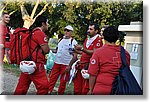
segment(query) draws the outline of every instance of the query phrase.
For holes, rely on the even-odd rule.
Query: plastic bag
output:
[[[53,64],[54,66],[54,61],[56,58],[56,54],[54,53],[50,50],[49,55],[48,53],[48,58],[46,64],[46,70],[52,70]]]

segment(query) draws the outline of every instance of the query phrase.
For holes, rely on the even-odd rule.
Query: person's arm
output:
[[[90,75],[89,82],[89,92],[88,93],[89,95],[92,94],[93,89],[95,84],[96,78],[96,76]]]
[[[82,54],[82,51],[81,51],[74,49],[77,54]]]
[[[48,44],[48,39],[44,32],[43,32],[39,30],[35,30],[33,36],[33,40],[39,45],[40,45],[41,48],[44,54],[48,54],[50,50]]]
[[[77,53],[73,53],[73,57],[70,62],[66,69],[66,72],[69,72],[71,69],[71,67],[76,60],[77,62]]]
[[[83,48],[80,49],[80,50],[89,55],[92,55],[95,49],[91,50],[88,50],[83,47]]]
[[[99,73],[101,72],[99,72],[100,70],[100,63],[99,65],[100,61],[99,51],[97,51],[99,50],[95,51],[90,60],[90,63],[88,68],[88,72],[90,76],[89,81],[89,90],[88,94],[92,94],[93,93],[93,89],[95,85],[96,81],[97,78]]]
[[[94,51],[95,50],[88,50],[83,47],[79,45],[75,45],[75,50],[78,52],[82,51],[87,54],[92,55]]]
[[[49,48],[48,44],[44,44],[40,45],[42,50],[44,54],[48,54],[50,49]]]

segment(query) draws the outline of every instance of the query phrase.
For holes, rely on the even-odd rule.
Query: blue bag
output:
[[[122,65],[120,69],[119,70],[119,75],[116,76],[115,79],[112,84],[113,86],[112,85],[112,90],[111,94],[114,95],[142,95],[143,93],[143,92],[135,78],[130,69],[126,61],[126,57],[124,48],[122,46],[121,49],[121,53],[120,53],[121,55]]]
[[[54,66],[54,61],[56,58],[56,56],[54,55],[57,55],[50,50],[49,55],[48,53],[48,58],[46,64],[46,70],[52,70],[53,64]]]

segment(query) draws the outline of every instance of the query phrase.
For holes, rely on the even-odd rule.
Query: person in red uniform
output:
[[[112,83],[115,78],[115,76],[119,74],[119,69],[122,64],[121,58],[120,55],[120,47],[119,45],[115,45],[115,43],[118,39],[118,29],[113,26],[109,26],[104,30],[103,34],[105,42],[105,45],[99,49],[96,50],[93,54],[91,59],[90,60],[89,68],[88,71],[90,75],[89,81],[89,85],[90,89],[88,93],[89,94],[93,94],[98,95],[96,94],[103,95],[109,95],[111,92],[112,87]],[[128,52],[126,50],[126,59],[129,66],[130,64],[130,56]]]
[[[102,42],[102,38],[101,40],[99,33],[98,35],[99,30],[99,26],[97,24],[93,23],[92,22],[89,26],[87,31],[89,38],[86,38],[84,42],[83,47],[82,47],[78,45],[75,46],[75,50],[78,52],[82,52],[80,53],[82,54],[80,60],[77,64],[76,67],[77,71],[76,76],[74,79],[74,94],[77,95],[83,94],[87,94],[87,93],[89,90],[89,86],[88,79],[84,79],[81,74],[81,70],[84,68],[88,69],[88,65],[90,62],[90,58],[91,58],[93,53],[95,49],[102,47],[103,43]]]
[[[0,26],[1,30],[0,28],[0,35],[1,41],[0,39],[0,44],[4,46],[4,47],[1,51],[1,62],[3,62],[4,54],[6,54],[8,60],[9,60],[9,56],[8,53],[9,55],[8,50],[9,52],[10,38],[12,36],[9,36],[13,34],[10,34],[10,31],[8,26],[6,25],[8,24],[10,20],[10,16],[7,12],[3,12],[2,14]]]
[[[46,72],[44,66],[46,62],[45,55],[46,54],[49,52],[48,42],[47,37],[44,32],[48,30],[48,19],[44,16],[38,16],[35,22],[36,27],[33,31],[33,33],[31,43],[32,47],[31,45],[31,50],[32,52],[34,48],[35,49],[38,45],[39,47],[33,52],[32,56],[32,60],[36,63],[36,69],[34,73],[33,74],[29,74],[21,73],[18,84],[14,93],[16,95],[22,95],[26,94],[32,81],[34,82],[32,83],[34,83],[37,90],[37,94],[43,95],[48,94],[48,79],[46,75]]]

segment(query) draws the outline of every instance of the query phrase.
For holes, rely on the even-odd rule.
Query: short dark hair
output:
[[[94,25],[94,29],[99,31],[99,25],[95,23],[91,23],[89,24],[90,26]]]
[[[37,17],[35,21],[36,22],[34,22],[36,27],[41,27],[43,22],[46,24],[47,20],[47,18],[48,17],[44,16],[41,15]]]
[[[8,15],[10,14],[6,11],[3,11],[2,14],[3,17],[5,14]]]
[[[118,39],[119,35],[118,30],[115,26],[108,26],[108,27],[104,29],[103,35],[105,40],[111,43],[114,42],[115,43]]]

